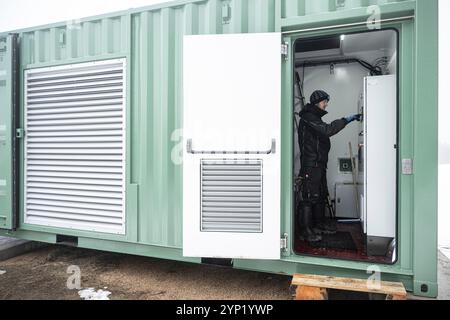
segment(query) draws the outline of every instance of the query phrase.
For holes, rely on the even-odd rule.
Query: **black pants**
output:
[[[325,205],[328,194],[327,175],[326,168],[306,167],[301,169],[301,177],[302,183],[300,189],[301,195],[301,199],[300,201],[302,206]]]
[[[326,200],[328,195],[328,191],[326,173],[326,168],[306,167],[302,167],[300,174],[300,183],[296,187],[295,197],[296,213],[297,211],[295,226],[298,233],[302,228],[302,224],[306,223],[309,225],[303,227],[314,228],[312,227],[325,221],[325,216]],[[304,222],[307,220],[302,220],[302,214],[307,212],[311,212],[312,216],[310,222]]]

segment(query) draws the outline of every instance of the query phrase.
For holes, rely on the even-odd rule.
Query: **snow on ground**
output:
[[[0,275],[2,275],[6,273],[6,271],[2,270],[0,270]]]
[[[440,250],[443,255],[447,257],[446,258],[450,260],[450,249],[449,247],[445,248],[447,247],[441,247]]]
[[[78,291],[78,293],[81,299],[86,300],[110,300],[108,296],[112,293],[111,292],[104,290],[100,289],[96,291],[95,290],[94,288],[87,288],[89,289],[85,289]]]

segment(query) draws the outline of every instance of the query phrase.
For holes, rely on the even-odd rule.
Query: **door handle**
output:
[[[232,154],[237,155],[242,154],[246,155],[253,154],[275,154],[276,152],[276,139],[272,139],[271,146],[272,147],[268,150],[260,151],[197,151],[193,149],[193,144],[192,139],[188,139],[187,142],[187,153],[194,154]]]

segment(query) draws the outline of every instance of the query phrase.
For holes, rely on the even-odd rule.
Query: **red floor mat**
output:
[[[339,259],[349,260],[364,261],[387,264],[392,263],[392,257],[383,257],[367,256],[366,248],[364,238],[360,224],[348,224],[342,223],[338,225],[338,232],[348,232],[351,234],[357,249],[356,251],[337,249],[315,248],[311,246],[306,242],[297,239],[295,240],[294,251],[299,255],[306,255],[324,257]]]

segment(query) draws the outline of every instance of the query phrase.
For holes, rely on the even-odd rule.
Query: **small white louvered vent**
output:
[[[262,232],[262,192],[262,160],[238,160],[234,161],[206,160],[202,160],[201,165],[201,232],[227,232],[258,233]]]
[[[111,60],[27,70],[25,74],[25,132],[25,222],[36,225],[119,234],[125,234],[125,151],[126,59],[121,59]]]

